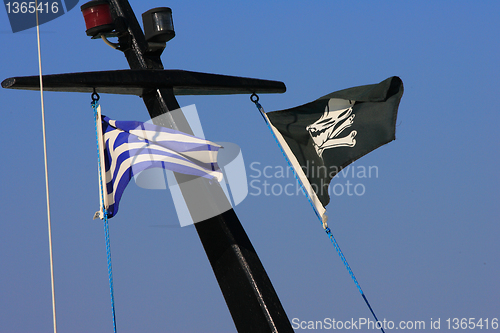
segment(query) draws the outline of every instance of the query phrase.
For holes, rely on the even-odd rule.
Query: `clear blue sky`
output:
[[[329,206],[330,226],[379,318],[394,321],[426,321],[441,319],[441,331],[446,331],[446,318],[500,318],[499,168],[500,164],[498,127],[500,116],[497,100],[500,89],[499,1],[264,1],[244,2],[130,1],[138,17],[152,7],[169,6],[173,11],[176,38],[169,42],[162,58],[165,68],[189,70],[279,80],[286,83],[287,93],[259,96],[266,112],[297,106],[334,91],[353,86],[376,83],[396,74],[403,79],[405,90],[399,110],[396,140],[355,162],[354,168],[376,166],[379,177],[364,178],[348,175],[335,178],[331,184],[363,184],[365,195],[334,195]],[[124,194],[118,215],[110,221],[118,332],[234,332],[234,325],[194,227],[180,228],[169,191],[145,190],[132,183]],[[112,332],[112,325],[102,222],[91,219],[98,206],[95,136],[89,93],[45,93],[58,323],[58,332]],[[3,129],[0,133],[2,148],[0,208],[0,333],[52,332],[50,283],[39,93],[0,89]],[[257,190],[250,188],[250,195],[235,209],[270,277],[290,320],[347,320],[371,317],[370,313],[303,195],[251,195]],[[258,175],[250,166],[279,168],[287,165],[248,95],[179,97],[180,106],[196,104],[207,140],[232,142],[240,145],[249,177]],[[79,7],[41,27],[43,69],[45,74],[129,68],[124,56],[100,41],[88,39]],[[4,9],[0,10],[1,78],[38,74],[35,28],[13,35]],[[148,113],[139,97],[100,95],[104,115],[121,120],[148,120]],[[272,177],[259,180],[283,186],[295,180]]]

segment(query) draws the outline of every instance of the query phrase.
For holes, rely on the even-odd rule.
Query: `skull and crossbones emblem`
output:
[[[349,105],[345,105],[347,101],[336,99],[330,99],[322,116],[315,122],[307,126],[306,129],[309,133],[313,141],[313,144],[319,157],[322,157],[322,154],[325,149],[340,147],[354,147],[356,143],[355,137],[358,131],[352,130],[347,136],[341,137],[338,136],[347,128],[352,126],[356,114],[352,114],[354,101],[348,101]]]

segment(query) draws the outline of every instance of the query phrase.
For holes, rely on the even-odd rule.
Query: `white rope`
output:
[[[54,278],[53,257],[52,239],[51,224],[50,203],[48,175],[47,150],[46,139],[45,113],[44,112],[43,84],[41,59],[40,36],[39,21],[38,10],[35,10],[36,16],[37,37],[38,55],[39,76],[40,80],[40,91],[41,103],[42,123],[43,141],[44,155],[45,176],[46,196],[47,214],[48,228],[49,248],[50,264],[51,280],[52,302],[53,321],[53,325],[54,333],[57,333],[56,317],[55,298]],[[35,8],[38,8],[38,1],[36,0],[35,3]]]

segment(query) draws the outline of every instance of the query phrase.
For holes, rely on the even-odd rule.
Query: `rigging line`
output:
[[[379,321],[359,284],[339,245],[333,235],[331,231],[326,222],[316,208],[305,188],[304,185],[298,176],[293,166],[285,152],[281,144],[275,134],[267,117],[263,108],[259,102],[258,96],[254,93],[251,97],[251,101],[255,103],[256,106],[273,136],[287,162],[289,167],[294,175],[302,191],[305,195],[314,211],[317,217],[322,224],[324,229],[347,270],[352,279],[366,304],[376,321],[376,322],[380,322]],[[382,326],[380,328],[383,333],[385,332]]]
[[[104,210],[104,223],[105,239],[107,258],[108,270],[108,274],[110,289],[111,304],[112,312],[113,329],[114,333],[117,333],[116,326],[115,306],[114,297],[113,277],[112,273],[111,252],[110,247],[109,230],[108,215],[107,210]]]
[[[48,174],[47,150],[46,137],[45,114],[44,108],[43,85],[42,73],[41,54],[40,38],[39,19],[38,10],[35,10],[37,34],[38,65],[39,69],[40,88],[41,108],[42,123],[43,143],[44,157],[45,179],[46,195],[47,217],[48,229],[49,249],[51,280],[52,305],[53,321],[53,329],[54,333],[57,333],[56,313],[55,296],[54,273],[53,256],[52,235],[50,205],[49,185]],[[38,8],[38,1],[36,0],[35,3],[35,8]]]
[[[114,297],[114,292],[112,268],[110,244],[109,232],[108,213],[105,204],[106,202],[104,194],[105,183],[104,156],[101,156],[101,152],[104,148],[104,144],[102,138],[102,131],[99,123],[101,120],[101,113],[100,106],[98,102],[99,96],[94,89],[92,96],[92,103],[91,103],[94,113],[96,135],[99,177],[99,186],[101,202],[101,208],[104,222],[105,242],[107,258],[109,284],[110,288],[110,293],[112,314],[113,328],[114,333],[117,333],[116,326],[115,306]]]

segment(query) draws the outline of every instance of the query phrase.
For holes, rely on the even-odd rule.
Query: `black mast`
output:
[[[219,184],[210,184],[206,179],[198,178],[189,182],[183,182],[183,178],[190,178],[182,175],[175,175],[190,212],[196,214],[193,205],[202,205],[212,210],[211,204],[225,202],[225,206],[215,208],[224,212],[210,219],[195,224],[196,228],[234,321],[238,332],[288,332],[293,331],[283,308],[267,274],[258,256],[234,211],[227,200]],[[148,45],[128,0],[110,0],[117,33],[128,32],[119,38],[120,47],[124,52],[131,69],[164,69],[159,54],[147,54]],[[152,119],[180,108],[171,87],[147,91],[142,97]],[[192,134],[192,131],[182,112],[177,112],[170,117],[161,117],[169,120],[168,123],[158,124]],[[197,216],[192,216],[195,221]]]

